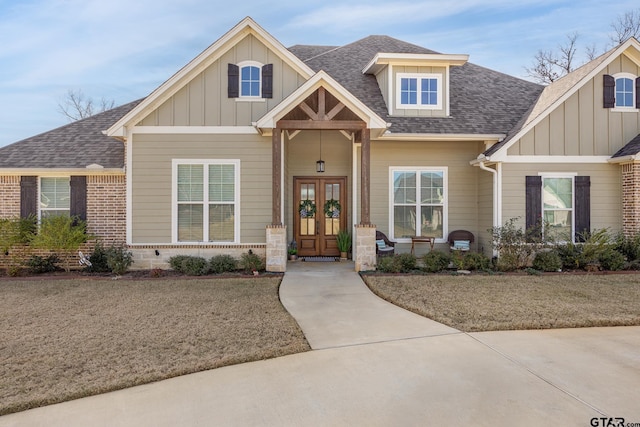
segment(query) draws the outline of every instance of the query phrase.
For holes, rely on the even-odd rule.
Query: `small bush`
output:
[[[113,274],[119,275],[124,274],[133,263],[133,254],[124,247],[122,246],[112,246],[106,251],[106,255],[107,263],[108,267]]]
[[[640,259],[640,233],[630,236],[626,236],[622,233],[618,233],[614,240],[615,249],[619,252],[623,254],[630,262]]]
[[[209,263],[210,271],[215,274],[220,274],[222,273],[235,271],[237,268],[237,263],[236,259],[229,255],[223,254],[212,257]]]
[[[174,270],[178,272],[183,272],[182,269],[183,262],[189,258],[190,258],[190,256],[184,255],[178,255],[170,257],[169,262],[170,267]]]
[[[417,268],[417,260],[416,256],[410,253],[403,253],[395,256],[395,262],[399,263],[401,273],[408,273]]]
[[[171,257],[169,261],[172,268],[180,273],[193,276],[199,276],[209,274],[209,264],[206,259],[200,257],[181,255],[179,256]]]
[[[435,273],[443,271],[447,269],[451,261],[451,256],[443,252],[437,251],[431,251],[426,254],[422,257],[423,265],[424,270],[431,273]]]
[[[566,270],[573,270],[577,269],[582,268],[583,263],[582,248],[581,244],[568,243],[566,244],[560,244],[555,247],[554,250],[559,256],[561,260],[562,264],[562,268]]]
[[[57,255],[53,254],[46,257],[42,257],[37,255],[32,255],[25,263],[29,273],[32,274],[42,274],[56,271],[58,268],[57,263],[61,262]]]
[[[109,267],[107,257],[107,251],[102,244],[98,242],[95,246],[93,252],[88,258],[91,263],[91,266],[84,267],[86,271],[94,273],[107,273],[112,271]]]
[[[378,262],[377,267],[378,270],[385,273],[400,273],[402,268],[401,264],[397,260],[395,256],[389,256],[387,257],[381,257]]]
[[[626,259],[624,255],[617,251],[613,248],[609,248],[609,249],[601,253],[599,259],[601,266],[604,270],[616,271],[621,270],[625,267]]]
[[[264,270],[265,266],[264,265],[264,261],[257,255],[250,251],[247,253],[243,253],[240,260],[239,265],[244,272],[249,273],[255,271]]]
[[[517,254],[509,253],[501,253],[499,257],[496,262],[496,270],[503,272],[513,271],[517,270],[523,266],[520,258]]]
[[[535,257],[533,261],[533,269],[546,272],[554,272],[560,270],[562,267],[562,261],[560,257],[556,251],[550,250],[552,251],[543,251],[536,253]]]
[[[492,265],[491,260],[487,256],[482,253],[471,252],[467,252],[462,258],[462,265],[463,269],[468,270],[489,270]]]

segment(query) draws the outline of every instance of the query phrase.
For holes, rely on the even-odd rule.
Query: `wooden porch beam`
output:
[[[326,120],[331,120],[341,111],[345,108],[345,105],[341,102],[340,102],[335,106],[328,112],[326,116]]]
[[[282,225],[281,210],[281,190],[282,186],[281,179],[281,136],[282,130],[277,127],[273,129],[272,138],[272,225]]]
[[[328,130],[353,130],[351,131],[363,130],[366,126],[365,122],[353,120],[353,121],[344,120],[342,121],[338,120],[334,121],[328,120],[317,121],[307,120],[281,120],[277,122],[277,128],[283,130],[317,130],[321,129]]]
[[[319,120],[318,114],[307,104],[303,101],[300,105],[299,103],[300,110],[301,108],[311,119],[316,121]]]
[[[360,132],[361,146],[361,218],[360,225],[370,225],[370,130],[366,128]]]
[[[326,112],[326,92],[325,88],[321,86],[318,90],[318,120],[323,121],[321,120],[325,120]]]

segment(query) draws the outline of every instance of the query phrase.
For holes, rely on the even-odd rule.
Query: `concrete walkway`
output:
[[[304,426],[410,426],[415,425],[536,426],[549,424],[567,426],[589,426],[593,417],[625,417],[625,423],[640,423],[640,406],[637,398],[640,387],[640,327],[494,332],[467,334],[407,313],[376,299],[358,281],[349,264],[300,264],[291,266],[280,289],[283,302],[298,320],[313,347],[320,350],[258,362],[237,365],[0,417],[0,426],[251,426],[255,425]]]

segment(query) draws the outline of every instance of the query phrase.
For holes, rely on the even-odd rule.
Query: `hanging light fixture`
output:
[[[320,134],[319,149],[320,158],[316,163],[316,172],[321,173],[325,172],[325,163],[322,159],[322,130],[320,130]]]

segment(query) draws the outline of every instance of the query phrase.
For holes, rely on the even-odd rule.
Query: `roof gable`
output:
[[[640,43],[634,38],[630,38],[624,43],[610,50],[602,55],[545,87],[537,100],[509,133],[504,140],[494,145],[480,156],[485,159],[499,160],[506,155],[508,149],[534,127],[548,116],[565,101],[591,80],[617,58],[621,55],[626,53],[636,62],[640,63]]]
[[[134,125],[149,113],[157,108],[186,85],[196,76],[221,57],[238,42],[251,34],[280,57],[305,78],[313,76],[313,71],[297,57],[288,50],[278,41],[268,33],[248,16],[239,23],[155,90],[139,105],[108,129],[107,135],[126,138],[126,127]]]

